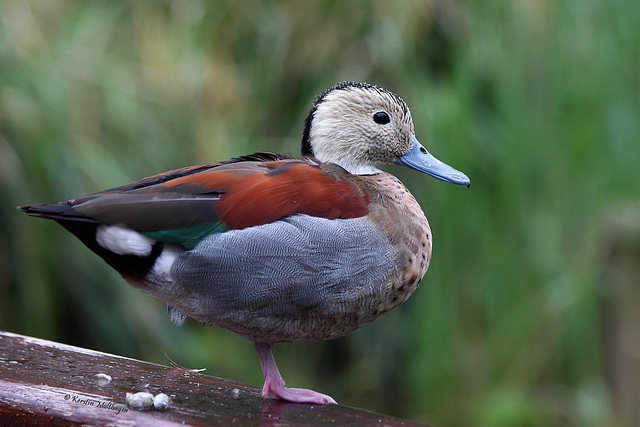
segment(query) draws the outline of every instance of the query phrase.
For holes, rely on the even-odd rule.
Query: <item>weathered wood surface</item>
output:
[[[317,425],[354,426],[378,425],[393,426],[408,426],[417,424],[364,411],[337,405],[324,406],[286,403],[276,400],[262,400],[259,388],[183,369],[159,365],[29,337],[0,331],[0,425],[118,425],[127,426],[150,425],[156,427],[178,425],[309,426]],[[167,393],[173,400],[165,411],[141,411],[128,408],[125,402],[126,392]],[[99,384],[96,374],[107,374],[113,379],[107,385]]]

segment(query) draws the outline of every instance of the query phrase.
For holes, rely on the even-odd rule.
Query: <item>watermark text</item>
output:
[[[77,404],[85,405],[114,411],[118,414],[128,412],[128,408],[124,407],[118,406],[112,402],[108,401],[103,401],[87,398],[81,398],[75,395],[66,394],[64,397],[65,400]]]

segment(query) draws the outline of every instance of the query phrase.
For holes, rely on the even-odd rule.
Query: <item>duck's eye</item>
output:
[[[386,124],[390,122],[390,118],[388,114],[386,112],[382,111],[380,112],[376,112],[373,116],[374,121],[379,124]]]

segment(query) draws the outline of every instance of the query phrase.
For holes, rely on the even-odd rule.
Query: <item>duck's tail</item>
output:
[[[31,216],[52,220],[58,223],[74,235],[86,246],[100,257],[123,276],[126,280],[134,285],[142,281],[149,271],[162,251],[163,243],[149,239],[150,249],[143,253],[119,252],[100,242],[100,229],[111,227],[74,210],[74,206],[68,203],[58,204],[37,204],[18,206],[19,210]],[[131,229],[131,233],[137,233]]]

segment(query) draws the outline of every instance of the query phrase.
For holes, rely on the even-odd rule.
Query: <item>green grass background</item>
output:
[[[251,343],[222,329],[194,324],[178,330],[167,321],[164,305],[130,287],[60,226],[19,214],[16,204],[60,201],[186,165],[216,161],[260,150],[297,154],[303,122],[315,94],[341,80],[369,81],[402,95],[411,108],[418,138],[439,158],[470,175],[472,189],[449,185],[408,170],[389,169],[404,181],[422,205],[434,232],[434,257],[429,271],[414,296],[401,307],[345,338],[323,343],[298,343],[275,346],[275,355],[288,385],[313,388],[332,395],[341,403],[440,426],[579,426],[638,425],[640,240],[639,9],[637,2],[625,0],[349,1],[0,1],[0,329],[167,364],[164,353],[185,367],[206,367],[209,374],[261,385],[261,372]]]

